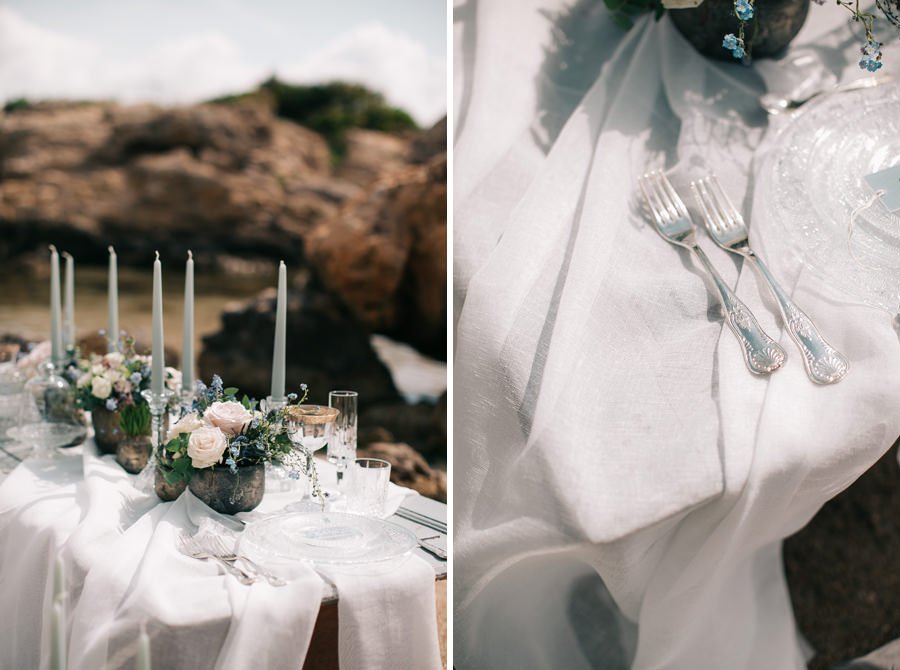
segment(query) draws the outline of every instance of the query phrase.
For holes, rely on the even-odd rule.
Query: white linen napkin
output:
[[[377,564],[346,566],[318,566],[317,570],[336,585],[339,596],[338,610],[339,626],[339,663],[341,670],[442,670],[437,633],[434,569],[420,557],[410,554],[398,559]]]

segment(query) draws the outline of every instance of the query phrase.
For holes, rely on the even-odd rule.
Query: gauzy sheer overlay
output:
[[[781,565],[780,543],[879,458],[900,432],[900,345],[889,313],[861,305],[826,288],[769,236],[753,202],[767,195],[754,185],[779,122],[761,110],[757,99],[766,89],[787,91],[808,75],[845,79],[864,76],[856,66],[861,39],[838,8],[813,6],[807,24],[782,61],[761,61],[750,68],[702,58],[668,21],[644,17],[627,33],[612,24],[602,3],[541,0],[458,0],[455,6],[454,349],[455,666],[461,670],[548,668],[772,670],[806,667]],[[698,231],[699,242],[727,281],[789,354],[785,368],[768,378],[750,375],[696,259],[662,241],[649,224],[635,186],[639,174],[664,168],[692,210],[689,181],[714,171],[751,226],[751,242],[800,305],[852,364],[848,378],[830,387],[812,385],[760,278]],[[900,68],[900,53],[885,51],[885,60]]]

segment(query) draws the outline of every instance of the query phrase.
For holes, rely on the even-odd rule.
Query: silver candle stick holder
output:
[[[151,453],[146,465],[140,474],[140,488],[144,490],[153,491],[155,484],[155,473],[159,450],[166,444],[169,404],[175,393],[171,390],[164,388],[160,394],[155,393],[149,389],[141,391],[142,397],[147,401],[151,415]]]
[[[160,447],[165,444],[166,438],[166,418],[170,401],[174,395],[174,391],[164,388],[160,394],[154,393],[151,389],[142,390],[141,395],[148,403],[151,414],[151,440],[154,452]]]
[[[192,412],[194,403],[196,396],[196,391],[192,384],[191,386],[187,387],[182,386],[179,393],[179,417],[184,416]]]

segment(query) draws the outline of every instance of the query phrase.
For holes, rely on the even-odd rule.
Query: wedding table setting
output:
[[[7,356],[0,363],[0,422],[5,433],[0,445],[8,473],[0,481],[0,591],[6,614],[0,627],[0,667],[21,668],[313,668],[442,668],[435,581],[447,578],[446,506],[390,482],[390,462],[356,456],[358,393],[346,390],[329,391],[327,405],[311,404],[305,383],[289,392],[285,380],[287,268],[279,264],[271,394],[257,403],[215,375],[207,386],[194,373],[193,259],[189,251],[185,269],[184,326],[181,370],[165,365],[161,259],[153,261],[152,343],[150,356],[136,354],[134,341],[118,324],[117,257],[110,246],[107,352],[82,356],[75,341],[74,259],[66,253],[63,273],[57,249],[50,247],[50,339],[22,357]],[[313,455],[327,446],[327,460]]]
[[[802,28],[774,58],[745,59],[752,31],[719,35],[707,58],[689,42],[687,8],[634,16],[626,32],[602,2],[455,2],[454,322],[456,326],[454,482],[454,663],[461,668],[800,669],[815,655],[795,623],[781,559],[781,544],[880,458],[900,436],[900,220],[897,188],[900,44],[875,42],[868,24],[850,21],[842,8],[810,6]],[[746,15],[764,3],[723,3],[727,22]]]

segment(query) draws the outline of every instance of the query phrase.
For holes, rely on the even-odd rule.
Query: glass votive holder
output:
[[[384,514],[390,476],[391,466],[389,462],[381,459],[367,458],[356,459],[348,469],[347,476],[346,493],[347,497],[346,508],[347,512],[371,517],[382,518]]]
[[[16,368],[16,359],[19,349],[19,345],[2,343],[0,347],[0,441],[7,439],[7,429],[18,427],[24,394],[25,376]]]

